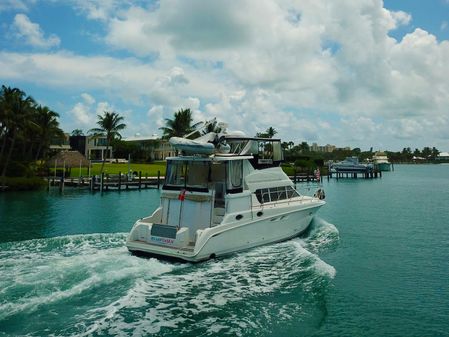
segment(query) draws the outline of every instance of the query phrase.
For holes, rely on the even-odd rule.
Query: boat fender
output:
[[[325,199],[325,193],[323,189],[319,189],[315,192],[314,197],[319,199],[321,200]]]

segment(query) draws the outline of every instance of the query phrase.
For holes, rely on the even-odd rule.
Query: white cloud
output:
[[[76,124],[85,127],[90,127],[93,123],[94,119],[90,111],[89,110],[89,106],[88,106],[81,102],[75,104],[71,111],[70,111],[74,118]]]
[[[82,93],[81,96],[82,100],[83,98],[84,103],[90,106],[91,105],[95,103],[95,99],[90,94],[86,93]]]
[[[0,3],[0,12],[5,11],[13,10],[16,11],[28,11],[28,7],[27,3],[34,3],[35,1],[12,0],[2,0]]]
[[[97,103],[94,97],[87,93],[83,93],[79,96],[81,96],[82,101],[75,104],[69,112],[69,116],[71,116],[75,125],[80,128],[85,129],[85,128],[90,129],[96,127],[97,115],[103,115],[104,111],[112,111],[114,110],[113,106],[109,102],[103,101]]]
[[[399,143],[412,136],[432,140],[432,128],[448,129],[447,109],[449,99],[449,41],[439,42],[435,36],[419,28],[398,41],[389,35],[392,30],[411,23],[411,15],[402,11],[393,12],[384,8],[381,0],[337,1],[259,0],[256,7],[253,1],[242,0],[237,7],[233,2],[219,0],[211,4],[200,1],[166,0],[151,8],[110,0],[97,1],[78,1],[78,6],[89,18],[103,21],[107,31],[103,39],[109,46],[136,55],[125,59],[102,56],[85,57],[62,52],[50,54],[23,54],[0,51],[0,78],[31,81],[38,78],[41,85],[76,89],[80,92],[100,90],[108,94],[108,101],[120,99],[130,105],[142,107],[158,126],[181,107],[191,107],[196,118],[216,117],[229,123],[231,129],[244,129],[251,135],[273,125],[284,138],[345,143],[375,142],[376,137]],[[82,101],[87,106],[90,99],[86,96]],[[363,134],[371,136],[370,140],[363,140]],[[442,138],[442,132],[434,132],[435,136]],[[429,119],[439,123],[422,123]]]
[[[86,14],[89,19],[94,20],[102,20],[100,21],[106,20],[116,11],[120,8],[120,3],[124,3],[123,1],[113,0],[74,0],[75,6],[81,11]]]
[[[158,128],[162,127],[165,125],[163,116],[164,112],[164,108],[162,105],[158,105],[150,108],[147,113],[147,117],[149,118],[150,122],[156,124],[157,129]]]
[[[407,25],[411,22],[412,18],[413,17],[409,14],[405,12],[401,11],[389,11],[391,12],[384,10],[388,13],[385,15],[389,15],[393,19],[395,23],[394,28],[396,28],[401,25]]]
[[[30,19],[24,14],[17,14],[14,19],[14,21],[11,28],[15,33],[17,37],[24,40],[28,44],[34,47],[41,48],[45,48],[45,49],[57,46],[60,44],[60,39],[56,35],[52,34],[47,38],[44,37],[44,34],[39,25],[30,21]]]
[[[103,115],[105,111],[111,112],[114,111],[114,110],[111,105],[107,102],[102,101],[104,102],[98,102],[96,109],[96,115]]]

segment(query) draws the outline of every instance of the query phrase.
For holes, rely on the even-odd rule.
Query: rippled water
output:
[[[75,235],[17,242],[3,243],[0,247],[1,272],[0,291],[0,320],[5,334],[41,336],[49,334],[60,335],[123,335],[140,336],[149,334],[170,335],[176,334],[211,335],[226,333],[233,335],[264,335],[281,331],[292,332],[296,323],[300,320],[306,329],[314,329],[326,317],[325,298],[330,281],[335,277],[335,269],[320,259],[317,254],[321,250],[330,249],[338,243],[338,229],[321,219],[314,222],[307,236],[275,245],[261,247],[223,259],[213,260],[199,264],[176,264],[134,257],[128,253],[124,245],[126,233]]]
[[[222,336],[449,336],[449,165],[400,165],[380,179],[347,179],[324,181],[327,203],[319,212],[307,233],[300,237],[286,242],[261,247],[227,257],[198,264],[178,264],[130,256],[124,245],[125,238],[135,219],[148,215],[159,203],[160,190],[110,192],[103,195],[68,189],[61,196],[58,192],[0,193],[0,336],[145,336]],[[317,186],[299,185],[301,190],[312,193]]]

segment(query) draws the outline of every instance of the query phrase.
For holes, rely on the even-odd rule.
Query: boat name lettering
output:
[[[157,237],[151,236],[151,240],[154,241],[159,242],[157,243],[172,244],[174,243],[174,240],[172,239]]]

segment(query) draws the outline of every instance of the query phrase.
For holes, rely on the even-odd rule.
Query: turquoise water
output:
[[[261,247],[228,257],[199,264],[178,264],[131,256],[123,245],[126,235],[135,219],[148,214],[159,204],[159,190],[111,192],[103,195],[67,189],[63,196],[56,192],[6,193],[0,195],[0,335],[56,336],[139,336],[153,334],[163,336],[183,335],[298,336],[449,336],[449,165],[401,165],[393,172],[384,174],[382,179],[324,181],[327,203],[304,236],[283,243]],[[299,185],[300,189],[310,193],[306,185]]]

